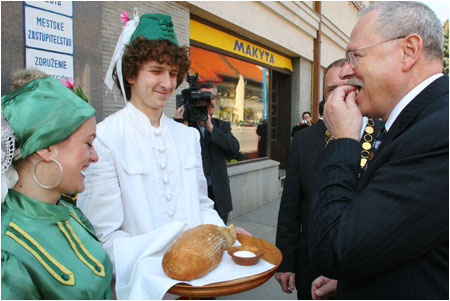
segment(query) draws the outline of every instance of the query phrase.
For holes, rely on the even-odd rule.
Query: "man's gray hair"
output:
[[[405,37],[411,34],[418,34],[422,38],[424,46],[424,54],[428,59],[436,58],[443,59],[443,26],[433,11],[424,3],[408,1],[397,1],[393,2],[385,1],[380,1],[366,7],[360,14],[361,17],[374,10],[379,9],[377,17],[377,26],[376,31],[387,40],[399,37]]]

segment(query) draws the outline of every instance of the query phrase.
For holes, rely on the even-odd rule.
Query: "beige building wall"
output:
[[[261,43],[266,46],[292,57],[302,56],[310,60],[313,60],[313,43],[316,36],[319,22],[319,18],[315,12],[308,6],[301,2],[292,2],[266,1],[258,2],[254,1],[250,2],[244,1],[193,1],[189,2],[191,13],[201,17],[216,24],[231,30],[251,40]]]
[[[300,114],[297,119],[297,122],[301,118],[301,114],[305,111],[312,112],[312,93],[313,85],[312,81],[313,69],[313,63],[305,58],[301,58],[300,76],[303,80],[301,81],[300,94],[300,111],[299,109]]]
[[[313,10],[314,10],[314,1],[302,1],[302,2]]]
[[[353,27],[357,23],[358,16],[358,10],[357,5],[353,4],[356,2],[363,2],[361,1],[322,1],[322,15],[326,16],[329,21],[331,22],[345,34],[349,37]]]
[[[368,1],[322,1],[322,41],[321,66],[326,68],[329,64],[338,59],[345,57],[345,49],[350,37],[351,32],[358,19],[358,15],[360,10],[370,3]]]
[[[323,34],[322,37],[322,42],[321,61],[321,65],[324,69],[325,68],[334,61],[345,57],[345,47],[344,47],[331,38]]]
[[[347,44],[349,40],[349,36],[338,27],[332,22],[324,15],[322,18],[322,24],[321,28],[322,32],[321,55],[321,66],[326,68],[330,64],[334,61],[341,58],[345,56],[345,49]],[[344,1],[340,3],[345,3]]]

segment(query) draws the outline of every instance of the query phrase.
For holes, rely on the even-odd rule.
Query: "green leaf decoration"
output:
[[[81,98],[87,102],[88,102],[88,98],[84,93],[81,87],[82,86],[78,86],[76,89],[75,93]]]

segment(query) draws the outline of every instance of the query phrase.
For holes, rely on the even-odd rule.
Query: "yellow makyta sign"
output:
[[[291,59],[278,54],[244,40],[238,38],[232,35],[201,23],[194,20],[190,20],[190,39],[246,57],[275,67],[284,68],[293,71]]]

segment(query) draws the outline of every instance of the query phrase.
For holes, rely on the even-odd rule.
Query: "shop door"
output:
[[[271,159],[280,162],[280,169],[286,169],[288,160],[290,147],[291,117],[291,76],[274,71],[272,71],[271,96],[272,96],[271,103]]]

